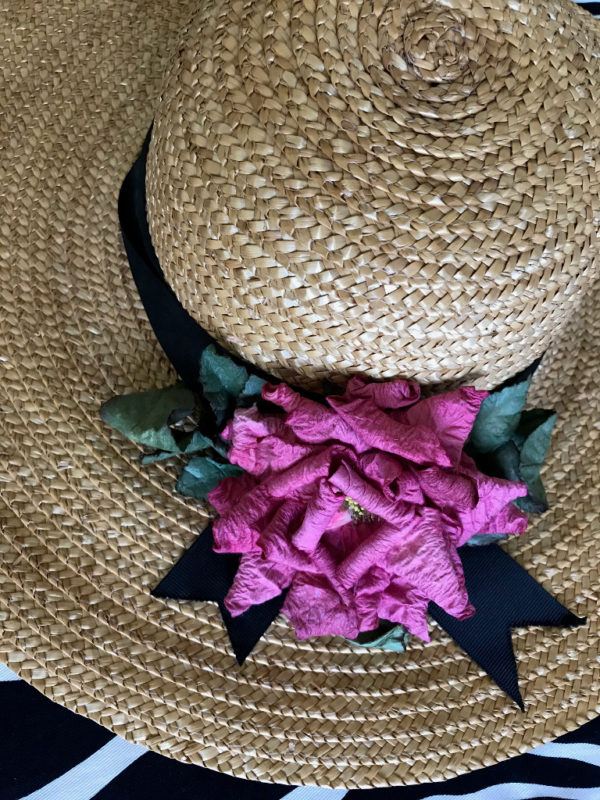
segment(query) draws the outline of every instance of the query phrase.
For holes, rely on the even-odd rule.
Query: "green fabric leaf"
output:
[[[555,412],[539,409],[529,412],[524,412],[518,433],[524,438],[521,448],[520,476],[528,488],[528,495],[515,501],[517,505],[521,510],[532,513],[541,513],[548,508],[546,494],[540,476],[540,472],[550,441],[557,416]]]
[[[152,449],[174,453],[182,452],[169,426],[175,420],[183,418],[193,412],[197,404],[197,396],[191,391],[180,384],[162,389],[136,393],[115,397],[103,404],[99,413],[103,420],[132,441]]]
[[[484,546],[506,540],[508,537],[504,534],[474,534],[465,544],[468,546]]]
[[[180,443],[182,454],[193,454],[214,446],[212,440],[196,429],[189,437],[189,440],[183,439]]]
[[[196,456],[185,466],[176,487],[181,494],[205,501],[208,493],[217,486],[220,481],[227,477],[238,476],[244,472],[240,467],[227,463],[220,463],[209,457]]]
[[[250,404],[254,401],[260,398],[263,386],[266,384],[266,381],[255,375],[250,375],[246,383],[242,392],[238,397],[238,401],[245,401],[245,404]]]
[[[244,368],[235,364],[229,357],[218,354],[214,345],[210,345],[202,352],[200,378],[203,388],[204,395],[210,404],[218,424],[222,423],[246,386],[248,379],[248,373]]]
[[[477,466],[484,474],[494,477],[503,478],[514,481],[521,481],[520,472],[520,451],[514,441],[510,440],[492,452],[483,454],[475,454]]]
[[[157,462],[172,458],[176,455],[175,453],[166,451],[154,451],[154,452],[143,454],[140,460],[142,465],[146,465]]]
[[[487,453],[495,450],[510,440],[517,429],[521,418],[521,412],[525,403],[531,379],[530,377],[520,383],[507,387],[498,392],[494,392],[484,399],[481,405],[470,435],[470,445],[476,452]]]
[[[408,631],[401,625],[382,620],[377,630],[360,633],[356,639],[350,640],[356,646],[381,649],[396,652],[405,652],[409,637]]]

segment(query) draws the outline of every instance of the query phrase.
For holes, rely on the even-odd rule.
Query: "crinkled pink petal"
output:
[[[388,565],[390,561],[390,552],[398,550],[405,551],[405,559],[410,561],[410,555],[415,546],[416,537],[413,531],[421,529],[421,520],[412,512],[405,513],[405,522],[399,526],[392,525],[387,523],[376,523],[371,526],[372,533],[360,543],[339,565],[336,571],[336,576],[341,585],[348,588],[355,584],[372,566],[380,566],[388,571]]]
[[[358,623],[360,631],[370,631],[378,627],[380,619],[379,614],[379,606],[382,593],[388,586],[390,582],[390,577],[384,570],[377,566],[373,566],[358,580],[354,589],[354,600]]]
[[[287,412],[286,423],[300,440],[307,443],[319,443],[335,441],[349,445],[359,452],[365,449],[365,445],[352,427],[333,411],[320,403],[303,397],[285,384],[274,386],[267,384],[262,389],[263,398],[280,406]]]
[[[220,515],[226,514],[231,508],[237,504],[242,496],[258,486],[258,482],[253,476],[248,473],[244,473],[239,476],[224,478],[212,491],[207,494],[207,499],[214,507]]]
[[[284,565],[266,561],[261,555],[252,553],[243,555],[232,585],[225,599],[225,605],[233,617],[238,616],[254,605],[261,604],[277,596],[290,585],[294,573]]]
[[[528,518],[526,514],[516,507],[513,503],[509,503],[494,517],[490,519],[484,527],[477,532],[480,534],[506,534],[521,535],[525,532],[528,525]],[[465,542],[459,539],[460,544],[455,545],[458,547]]]
[[[291,537],[294,545],[301,550],[311,553],[315,550],[324,532],[336,523],[340,526],[337,519],[338,513],[344,501],[344,495],[325,479],[320,479],[315,482],[311,499],[308,503],[304,517],[299,527]]]
[[[423,508],[410,529],[402,531],[402,535],[379,562],[383,568],[414,588],[419,595],[435,603],[455,616],[469,612],[470,608],[468,597],[465,587],[462,566],[455,547],[449,543],[444,530],[442,515],[435,509]]]
[[[355,608],[350,596],[342,597],[325,577],[298,573],[294,578],[281,610],[290,620],[298,637],[303,639],[315,636],[338,635],[353,639],[359,634],[359,628]]]
[[[335,487],[345,496],[349,497],[373,515],[381,518],[393,524],[400,525],[405,524],[410,515],[407,510],[412,507],[401,501],[389,500],[382,491],[365,480],[353,469],[343,461],[329,479],[330,484]]]
[[[238,465],[251,474],[259,476],[270,470],[282,470],[309,454],[311,450],[310,446],[299,442],[291,429],[287,426],[283,415],[260,415],[255,405],[249,409],[237,410],[223,432],[223,437],[230,440],[232,444],[228,454],[229,461]]]
[[[494,519],[515,499],[527,495],[527,488],[525,484],[498,478],[492,478],[474,470],[468,473],[475,481],[477,486],[478,502],[474,508],[458,512],[457,517],[460,523],[462,530],[460,537],[456,545],[458,547],[474,535],[483,531],[500,533],[504,531],[490,531],[489,522]]]
[[[260,540],[264,557],[269,561],[283,564],[294,571],[327,575],[333,577],[335,569],[335,562],[326,547],[319,545],[310,554],[296,547],[293,542],[290,532],[297,529],[304,512],[304,505],[295,501],[287,501],[282,504],[264,529]]]
[[[484,476],[462,450],[485,394],[469,387],[420,401],[418,386],[402,380],[375,384],[357,375],[349,381],[345,394],[328,398],[330,408],[303,397],[285,385],[263,387],[263,397],[283,408],[287,415],[260,415],[256,408],[238,412],[224,433],[232,439],[232,459],[261,479],[249,475],[223,480],[209,497],[222,516],[213,525],[216,552],[242,552],[241,565],[226,603],[235,614],[273,597],[290,584],[283,610],[289,616],[299,636],[338,635],[354,638],[360,631],[373,630],[382,618],[405,625],[410,632],[428,640],[426,613],[430,601],[461,620],[474,613],[466,592],[462,563],[456,548],[476,533],[522,533],[528,520],[510,501],[527,493],[525,485]],[[343,501],[348,496],[376,518],[353,524]]]
[[[377,451],[370,451],[361,455],[358,460],[358,470],[380,487],[388,500],[399,500],[420,505],[424,503],[424,497],[418,481],[412,470],[407,469],[401,460],[395,456]]]
[[[366,539],[372,534],[372,524],[368,522],[357,522],[351,521],[344,526],[336,528],[331,528],[325,532],[321,540],[321,546],[326,550],[335,566],[335,568]],[[333,582],[337,585],[336,580],[332,578]]]
[[[421,392],[419,384],[401,379],[387,382],[374,382],[361,375],[355,375],[349,380],[344,393],[345,398],[351,400],[359,398],[371,399],[377,407],[383,410],[388,409],[396,409],[412,405],[419,400]]]
[[[434,602],[436,602],[449,614],[460,620],[466,619],[470,617],[475,613],[475,609],[471,603],[466,589],[463,565],[459,554],[456,548],[449,541],[447,551],[454,571],[456,582],[456,588],[454,592],[448,595],[443,598],[444,605],[437,601],[435,597],[431,598]]]
[[[482,402],[489,393],[485,391],[480,391],[472,387],[462,387],[454,391],[426,398],[407,409],[393,413],[395,419],[404,424],[411,426],[422,426],[435,432],[451,461],[453,466],[459,463],[463,447],[470,433]]]
[[[432,467],[414,471],[423,492],[436,507],[443,509],[468,510],[474,508],[479,500],[475,481],[469,476],[434,466]]]
[[[328,447],[312,447],[310,455],[295,463],[286,469],[270,475],[263,484],[271,495],[276,498],[297,497],[300,493],[304,494],[308,486],[308,498],[312,493],[312,487],[315,482],[328,476],[331,469],[332,460],[338,458],[344,453],[344,449],[339,445],[333,445]]]
[[[351,426],[364,445],[359,452],[369,449],[375,449],[394,454],[418,464],[437,464],[441,466],[450,466],[451,462],[435,431],[428,427],[408,425],[398,421],[379,409],[371,400],[365,399],[347,400],[342,397],[331,397],[327,400],[341,418]]]
[[[381,595],[378,610],[379,618],[403,625],[411,633],[426,641],[430,640],[427,621],[427,613],[428,601],[417,593],[414,588],[406,584],[401,579],[395,578]]]
[[[274,501],[262,484],[240,496],[239,501],[213,523],[214,551],[220,553],[236,553],[259,552],[261,548],[258,543],[266,519],[277,510],[281,501]]]
[[[333,517],[329,525],[328,530],[336,530],[352,522],[352,517],[350,513],[348,508],[343,504]]]

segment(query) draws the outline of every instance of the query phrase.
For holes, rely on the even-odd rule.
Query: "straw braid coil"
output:
[[[542,354],[554,332],[576,308],[596,272],[600,196],[597,157],[600,90],[593,36],[573,22],[568,4],[486,0],[482,2],[407,0],[205,0],[172,62],[157,111],[148,172],[148,210],[153,241],[167,277],[185,308],[225,346],[285,380],[311,385],[360,370],[380,379],[402,375],[427,383],[468,379],[495,386]]]

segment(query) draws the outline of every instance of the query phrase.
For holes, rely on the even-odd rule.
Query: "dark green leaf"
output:
[[[540,476],[540,472],[550,441],[557,415],[551,411],[537,409],[533,412],[524,412],[519,432],[524,439],[521,449],[520,475],[528,488],[528,495],[515,501],[519,508],[525,511],[533,513],[541,513],[548,508],[545,491]]]
[[[198,430],[196,430],[189,436],[179,442],[182,454],[191,454],[196,453],[211,447],[213,444],[211,439],[207,437]]]
[[[482,403],[470,435],[470,445],[476,452],[487,453],[495,450],[511,439],[519,424],[531,378],[530,377],[519,383],[505,388],[498,392],[491,393]]]
[[[102,405],[100,413],[103,420],[132,441],[155,450],[171,452],[180,452],[180,448],[169,426],[169,421],[174,414],[180,418],[193,413],[197,403],[197,398],[193,392],[181,385],[175,385],[164,389],[154,390],[115,397]]]
[[[493,477],[497,477],[515,481],[520,481],[520,454],[519,449],[513,441],[509,441],[504,444],[492,452],[483,454],[475,453],[475,460],[478,468],[485,474]]]
[[[203,350],[201,361],[201,379],[204,395],[210,404],[217,420],[217,424],[221,424],[235,405],[238,398],[244,390],[248,377],[247,371],[243,367],[236,365],[229,357],[218,354],[213,344]]]
[[[172,458],[177,454],[165,451],[152,451],[154,452],[143,454],[140,460],[142,465],[146,465],[157,462]]]
[[[217,486],[220,481],[227,477],[238,476],[244,472],[240,467],[227,463],[220,463],[209,457],[198,456],[191,459],[184,469],[178,481],[176,489],[182,494],[193,497],[199,500],[206,500],[208,493]]]
[[[238,402],[242,401],[246,405],[250,405],[257,399],[261,397],[262,389],[266,382],[265,380],[255,375],[250,375],[241,393],[238,398]]]

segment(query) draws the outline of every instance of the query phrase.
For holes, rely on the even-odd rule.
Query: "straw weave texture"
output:
[[[599,220],[597,26],[570,3],[493,0],[306,0],[205,0],[171,65],[157,113],[147,181],[151,232],[161,264],[184,306],[226,346],[281,378],[310,386],[359,370],[380,379],[403,375],[430,384],[467,378],[481,386],[496,385],[541,355],[554,332],[576,308],[596,271]]]
[[[552,507],[509,551],[572,610],[589,616],[587,627],[568,630],[531,629],[514,635],[526,711],[523,715],[434,624],[430,644],[416,643],[406,655],[357,651],[338,638],[298,642],[284,619],[279,619],[242,668],[236,665],[216,607],[209,603],[164,602],[148,594],[207,522],[208,510],[173,493],[177,465],[140,467],[137,450],[100,423],[98,405],[115,394],[168,384],[174,376],[155,342],[135,291],[121,243],[116,208],[118,188],[150,123],[166,55],[176,47],[176,29],[187,22],[194,3],[105,2],[0,3],[0,32],[4,43],[0,85],[0,640],[0,659],[49,697],[160,753],[256,780],[352,787],[425,782],[449,777],[511,756],[572,729],[599,713],[598,600],[600,477],[600,289],[594,285],[551,349],[536,380],[534,403],[557,407],[560,416],[545,477]],[[570,24],[587,48],[581,62],[592,55],[580,12],[574,9]],[[566,25],[567,10],[555,7]]]

